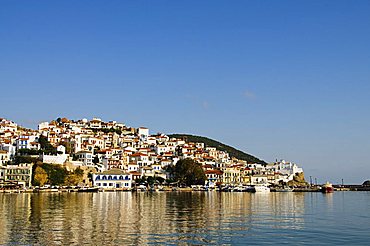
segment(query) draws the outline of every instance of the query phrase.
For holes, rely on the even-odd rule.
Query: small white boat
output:
[[[234,192],[248,192],[253,191],[253,187],[244,185],[239,185],[235,187],[231,190]]]
[[[266,193],[264,192],[270,192],[270,188],[266,185],[264,184],[260,184],[262,185],[255,185],[254,188],[254,192],[262,193],[262,192]]]

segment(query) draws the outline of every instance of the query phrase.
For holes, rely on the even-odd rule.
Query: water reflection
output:
[[[0,244],[29,244],[48,245],[53,244],[62,245],[101,244],[105,243],[111,245],[136,245],[153,243],[162,244],[233,244],[237,238],[255,238],[261,231],[278,230],[282,233],[286,230],[298,230],[304,228],[305,194],[295,193],[281,193],[261,194],[239,193],[196,192],[122,193],[61,193],[39,194],[0,194]]]

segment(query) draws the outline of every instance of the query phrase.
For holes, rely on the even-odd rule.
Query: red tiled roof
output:
[[[222,171],[218,170],[209,170],[205,171],[205,174],[212,174],[221,175],[224,173]]]

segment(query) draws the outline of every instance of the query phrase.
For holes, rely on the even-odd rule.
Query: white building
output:
[[[10,154],[9,152],[4,150],[0,150],[0,167],[5,165],[10,159]]]
[[[251,179],[251,185],[264,184],[268,184],[268,177],[263,175],[252,175],[250,181]]]
[[[34,165],[25,163],[24,164],[14,165],[7,165],[4,169],[5,173],[4,181],[7,182],[15,182],[19,185],[23,186],[24,187],[31,187],[32,167]]]
[[[49,122],[42,122],[38,124],[38,129],[39,131],[46,130],[49,128]]]
[[[137,172],[139,169],[139,165],[136,163],[129,163],[127,166],[127,170],[130,172]]]
[[[92,152],[86,151],[80,151],[75,154],[75,157],[76,155],[78,161],[80,161],[84,163],[84,166],[93,167],[94,165],[93,160],[93,156]]]
[[[8,144],[4,143],[0,145],[0,149],[8,152],[10,157],[14,156],[16,153],[16,146],[11,145],[13,144]]]
[[[42,161],[43,163],[56,164],[62,165],[63,164],[66,162],[69,156],[68,154],[63,154],[51,155],[47,155],[43,154],[41,155]]]
[[[94,119],[89,122],[89,127],[92,128],[101,128],[102,126],[102,120],[99,118],[92,118]]]
[[[126,189],[130,190],[132,187],[132,174],[127,173],[122,170],[118,169],[110,169],[112,170],[105,171],[101,173],[99,173],[93,174],[93,185],[98,187],[107,189],[120,188]]]
[[[139,137],[140,141],[145,141],[143,142],[147,141],[149,134],[149,129],[144,127],[139,127],[137,131],[137,133]]]
[[[37,143],[38,137],[39,136],[28,136],[24,135],[26,136],[20,136],[16,141],[16,146],[17,150],[24,149],[34,149],[38,150],[40,147],[41,146]]]

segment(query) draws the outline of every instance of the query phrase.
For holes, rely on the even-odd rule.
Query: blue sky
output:
[[[104,120],[116,120],[135,127],[146,126],[153,132],[196,134],[216,139],[266,160],[287,159],[304,166],[307,180],[310,175],[322,182],[340,183],[342,178],[348,183],[361,183],[370,177],[370,12],[370,1],[90,1],[21,1],[1,0],[0,5],[0,115],[25,126],[35,128],[38,122],[63,117],[74,119],[100,117]]]

